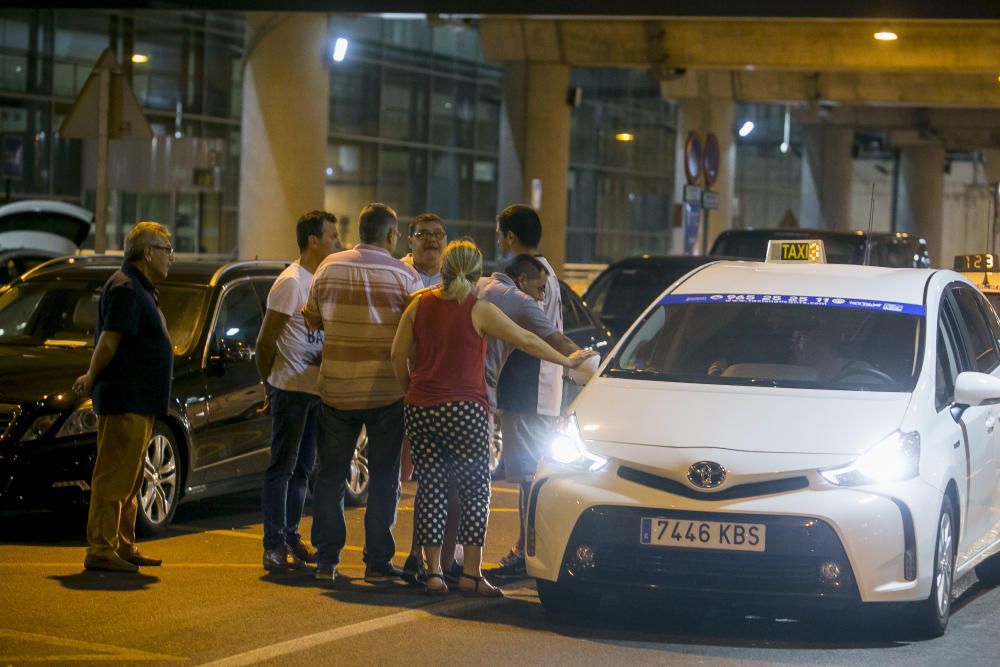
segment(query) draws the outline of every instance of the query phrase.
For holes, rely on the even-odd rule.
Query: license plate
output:
[[[641,518],[641,528],[640,543],[646,545],[692,548],[765,552],[766,525],[758,524],[652,518]]]

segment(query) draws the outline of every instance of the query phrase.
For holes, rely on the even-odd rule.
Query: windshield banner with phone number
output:
[[[870,311],[883,311],[911,315],[924,316],[927,312],[923,305],[864,299],[791,295],[718,293],[716,294],[669,294],[660,299],[659,305],[703,303],[738,303],[794,305],[847,308]]]

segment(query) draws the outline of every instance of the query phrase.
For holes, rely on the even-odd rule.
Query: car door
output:
[[[263,317],[260,301],[252,281],[244,279],[225,286],[218,302],[205,357],[205,369],[208,400],[208,422],[201,439],[201,447],[215,454],[215,461],[196,469],[205,476],[201,483],[226,481],[264,470],[269,455],[270,443],[270,416],[261,412],[267,394],[256,369],[255,348]]]
[[[992,528],[993,503],[996,481],[996,457],[997,419],[1000,414],[998,406],[985,405],[965,408],[961,417],[967,449],[967,516],[963,533],[965,540],[959,546],[971,547]],[[994,373],[1000,364],[1000,353],[974,288],[957,282],[948,288],[949,316],[954,318],[953,328],[961,342],[958,356],[959,372],[968,371]]]

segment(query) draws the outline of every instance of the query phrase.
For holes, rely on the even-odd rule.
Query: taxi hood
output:
[[[738,451],[840,456],[861,454],[900,426],[911,395],[907,393],[820,390],[699,384],[688,384],[601,377],[591,383],[573,404],[584,439],[599,444],[597,450],[612,456],[629,459],[630,445],[670,448],[718,448]],[[621,445],[622,452],[616,453],[616,445]]]

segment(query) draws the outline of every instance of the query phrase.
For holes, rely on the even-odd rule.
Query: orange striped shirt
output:
[[[384,406],[401,399],[404,395],[396,379],[390,359],[390,352],[396,329],[410,293],[423,287],[419,277],[413,268],[396,259],[384,248],[360,243],[353,249],[329,255],[317,268],[306,304],[302,311],[307,323],[313,328],[324,327],[324,344],[319,376],[319,393],[324,403],[341,410],[366,409]]]

